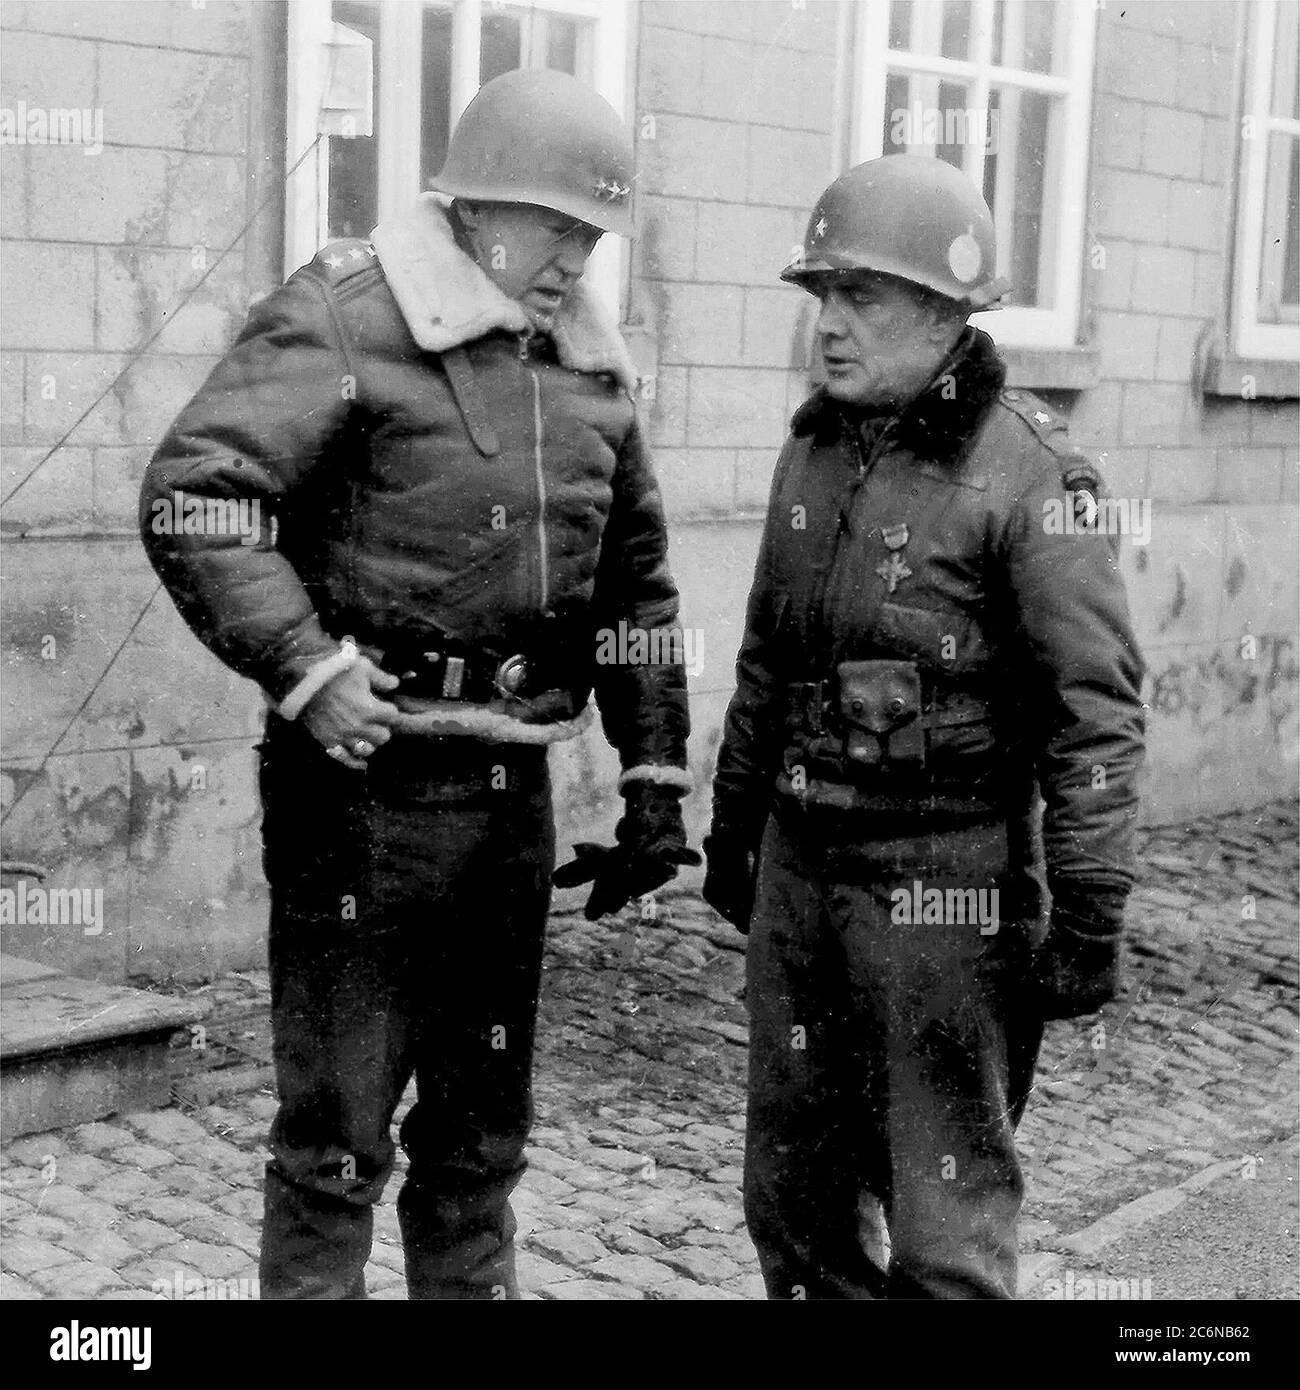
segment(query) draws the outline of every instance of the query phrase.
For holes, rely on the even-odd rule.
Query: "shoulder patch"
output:
[[[1060,459],[1062,483],[1068,490],[1083,489],[1095,493],[1101,488],[1101,478],[1099,469],[1093,461],[1081,453],[1072,452]]]
[[[319,271],[331,287],[340,285],[360,272],[378,266],[377,254],[372,244],[361,238],[351,238],[330,243],[319,251],[310,264]]]

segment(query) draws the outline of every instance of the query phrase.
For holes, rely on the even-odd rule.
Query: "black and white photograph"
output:
[[[1084,1364],[1251,1362],[1279,1304],[1300,1300],[1300,2],[1255,0],[0,0],[0,870],[0,1299],[35,1302],[31,1363],[115,1362],[174,1375],[196,1351],[152,1336],[183,1324],[208,1340],[256,1320],[212,1305],[264,1301],[1013,1301],[1094,1307],[1026,1313],[984,1339],[1092,1325]],[[895,1330],[923,1339],[953,1324],[913,1310]]]

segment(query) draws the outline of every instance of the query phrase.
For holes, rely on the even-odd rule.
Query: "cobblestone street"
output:
[[[1110,1277],[1106,1249],[1177,1192],[1266,1177],[1294,1184],[1295,1148],[1278,1145],[1297,1131],[1296,812],[1286,806],[1144,834],[1142,879],[1129,911],[1128,997],[1095,1020],[1051,1025],[1021,1138],[1030,1188],[1022,1226],[1022,1297],[1043,1297],[1052,1278]],[[662,900],[657,921],[588,924],[577,914],[556,914],[549,941],[537,1061],[537,1114],[528,1173],[516,1197],[525,1296],[547,1299],[753,1299],[763,1295],[740,1204],[745,1048],[742,939],[690,895]],[[150,1298],[184,1280],[249,1280],[255,1275],[264,1140],[275,1103],[269,1083],[264,980],[245,977],[220,983],[209,1058],[177,1049],[177,1105],[14,1141],[3,1148],[4,1297]],[[380,1210],[369,1286],[377,1298],[405,1297],[395,1206],[401,1167]],[[1239,1297],[1300,1296],[1294,1260],[1289,1270],[1241,1268]],[[218,1051],[235,1064],[226,1077],[245,1088],[207,1104]],[[1290,1154],[1288,1173],[1264,1172],[1281,1154]],[[1178,1297],[1156,1280],[1152,1297]]]

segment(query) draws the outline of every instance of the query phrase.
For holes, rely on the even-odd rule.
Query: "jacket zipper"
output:
[[[539,580],[539,611],[545,614],[549,603],[549,548],[546,527],[547,494],[543,464],[543,424],[539,375],[531,366],[526,366],[532,384],[534,424],[534,466],[538,505],[538,551],[540,571]],[[530,333],[520,335],[519,357],[522,362],[528,363],[528,342]]]

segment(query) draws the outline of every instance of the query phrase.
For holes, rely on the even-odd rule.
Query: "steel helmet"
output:
[[[631,236],[633,229],[630,207],[634,162],[632,142],[622,120],[603,98],[572,76],[548,69],[520,69],[504,73],[482,86],[456,124],[442,168],[430,185],[450,196],[492,202],[526,203],[553,209],[606,231]]]
[[[812,213],[800,255],[780,274],[783,280],[808,287],[807,281],[829,273],[868,270],[902,278],[976,310],[988,307],[1009,291],[1010,283],[996,275],[995,230],[990,210],[974,183],[959,170],[937,157],[902,154],[880,157],[848,169],[825,190]]]

